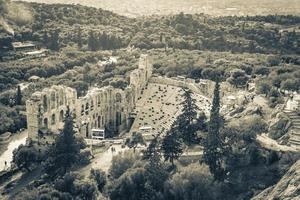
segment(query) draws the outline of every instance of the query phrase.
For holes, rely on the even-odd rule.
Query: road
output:
[[[26,142],[26,140],[28,136],[27,130],[24,131],[19,133],[13,133],[12,137],[11,135],[11,140],[7,146],[6,150],[3,152],[1,152],[0,159],[0,171],[7,169],[11,166],[11,163],[13,155],[13,151],[17,148],[20,146],[18,145],[25,144]]]

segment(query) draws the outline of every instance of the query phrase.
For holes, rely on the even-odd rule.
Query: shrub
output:
[[[200,165],[197,163],[195,163],[181,169],[171,177],[169,181],[167,181],[165,188],[165,199],[184,200],[193,200],[204,199],[209,200],[218,199],[219,192],[217,186],[213,182],[213,177],[210,173],[208,167],[204,165]]]
[[[96,181],[98,190],[101,192],[103,191],[104,186],[105,186],[107,181],[106,179],[106,175],[104,171],[100,170],[91,169],[90,176],[90,178],[94,179]]]
[[[130,151],[127,151],[123,153],[125,154],[119,154],[113,157],[111,166],[109,170],[111,176],[116,179],[120,177],[122,174],[126,172],[126,170],[133,166],[135,162],[139,159],[140,156]]]

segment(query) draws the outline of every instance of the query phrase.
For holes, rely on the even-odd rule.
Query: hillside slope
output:
[[[253,200],[295,200],[300,198],[300,160],[298,160],[282,178],[276,185],[268,188],[256,196],[251,199]]]

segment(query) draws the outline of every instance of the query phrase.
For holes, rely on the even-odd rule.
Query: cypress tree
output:
[[[222,158],[224,153],[224,149],[223,142],[220,136],[220,130],[222,126],[222,119],[220,116],[220,93],[219,89],[220,89],[219,81],[217,80],[215,85],[214,94],[211,111],[210,116],[210,120],[208,126],[208,134],[204,144],[203,161],[208,165],[211,172],[214,176],[215,180],[219,181],[223,181],[225,177],[225,171],[222,165]]]
[[[19,85],[18,84],[17,90],[15,102],[16,102],[16,105],[21,105],[22,103],[22,98],[21,89]]]

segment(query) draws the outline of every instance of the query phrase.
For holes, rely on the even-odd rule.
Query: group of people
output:
[[[115,147],[111,147],[111,151],[113,155],[114,151],[115,153],[116,151]]]

